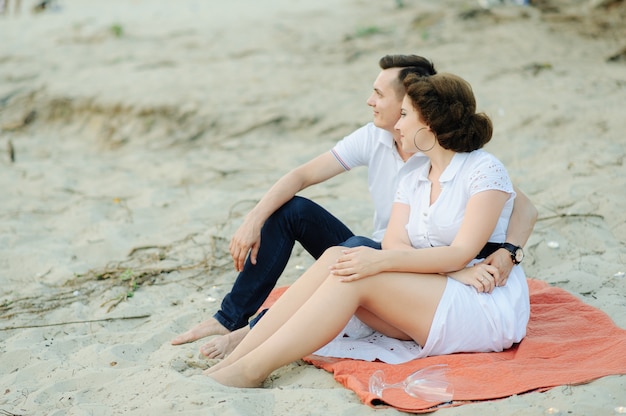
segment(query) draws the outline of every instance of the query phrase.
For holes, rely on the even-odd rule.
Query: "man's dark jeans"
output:
[[[233,331],[247,325],[250,317],[254,315],[273,289],[286,266],[296,240],[300,243],[306,251],[316,259],[320,257],[326,249],[336,246],[354,247],[364,245],[380,249],[380,244],[366,237],[356,236],[339,220],[319,205],[305,198],[295,196],[268,218],[261,231],[261,243],[257,258],[257,264],[253,265],[248,257],[245,263],[243,271],[239,273],[231,291],[224,297],[220,310],[213,316],[228,330]]]

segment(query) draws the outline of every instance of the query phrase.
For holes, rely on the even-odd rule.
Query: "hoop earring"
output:
[[[425,127],[421,127],[423,128],[418,129],[414,135],[413,142],[414,142],[414,146],[420,151],[424,153],[429,151],[433,149],[437,141],[435,137],[434,139],[435,139],[433,144],[430,148],[425,150],[420,148],[416,143],[415,139],[417,134],[422,130],[427,128]]]

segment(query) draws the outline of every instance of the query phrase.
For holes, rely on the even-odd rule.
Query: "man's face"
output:
[[[373,109],[374,117],[373,124],[378,127],[394,133],[394,126],[400,116],[401,106],[403,97],[397,95],[394,85],[398,82],[397,79],[400,68],[390,68],[381,71],[377,77],[373,85],[373,91],[370,97],[368,98],[367,103]]]

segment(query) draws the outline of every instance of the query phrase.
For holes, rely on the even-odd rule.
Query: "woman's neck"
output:
[[[432,181],[438,181],[440,176],[445,170],[450,163],[454,156],[456,152],[449,150],[436,146],[436,148],[431,151],[426,153],[429,158],[430,158],[431,166],[429,174],[429,179]]]

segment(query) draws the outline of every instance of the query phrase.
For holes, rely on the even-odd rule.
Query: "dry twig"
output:
[[[20,326],[15,326],[0,328],[0,331],[5,331],[10,330],[30,328],[35,328],[57,326],[76,324],[88,323],[101,322],[107,322],[117,320],[143,319],[151,316],[149,313],[144,315],[131,316],[121,317],[114,317],[98,319],[89,320],[71,321],[55,323],[43,324],[26,325]]]

